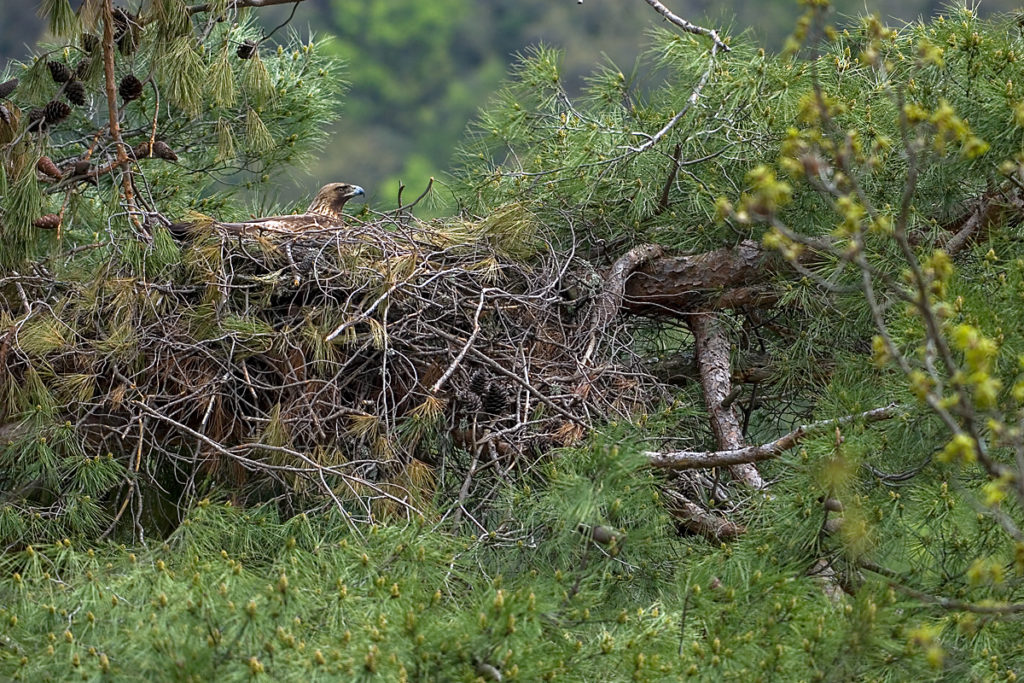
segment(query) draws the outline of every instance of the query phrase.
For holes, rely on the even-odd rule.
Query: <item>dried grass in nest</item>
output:
[[[142,471],[171,470],[185,493],[203,476],[223,480],[245,498],[283,497],[306,510],[318,504],[342,507],[351,520],[368,520],[383,514],[417,515],[438,489],[465,510],[477,494],[551,448],[579,442],[597,421],[622,418],[664,396],[659,384],[632,361],[626,345],[605,344],[584,368],[579,359],[588,331],[587,298],[567,302],[560,293],[560,278],[576,265],[546,245],[535,219],[524,208],[512,205],[483,221],[421,222],[407,215],[383,215],[337,229],[275,237],[222,234],[210,222],[163,272],[172,273],[172,282],[147,281],[130,273],[108,279],[84,296],[82,288],[64,291],[65,320],[79,320],[75,325],[57,324],[42,306],[22,322],[7,363],[15,376],[37,366],[77,368],[50,373],[49,388],[59,400],[61,417],[72,422],[90,445],[127,459],[142,452]],[[630,333],[616,322],[606,333],[610,341]],[[36,296],[43,299],[56,283],[36,282]],[[491,393],[489,401],[474,392],[483,382]]]

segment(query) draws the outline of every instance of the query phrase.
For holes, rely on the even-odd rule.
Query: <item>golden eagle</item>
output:
[[[180,238],[211,225],[216,228],[233,234],[248,235],[295,235],[313,231],[340,227],[343,223],[342,209],[347,201],[356,196],[366,195],[362,187],[345,183],[331,183],[320,189],[304,213],[257,218],[240,222],[221,222],[201,219],[187,222],[172,224],[169,229],[173,236]]]

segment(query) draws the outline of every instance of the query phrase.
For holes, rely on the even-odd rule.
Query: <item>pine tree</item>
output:
[[[896,618],[883,604],[914,602],[922,612],[894,633],[941,678],[977,670],[980,644],[1006,633],[1022,606],[1021,449],[1015,430],[1020,411],[1016,287],[1022,262],[1014,238],[1021,208],[1019,166],[1021,131],[1015,77],[1020,41],[1012,20],[981,21],[967,9],[929,23],[892,30],[873,17],[842,33],[826,24],[826,9],[814,6],[801,21],[782,58],[742,45],[663,32],[652,51],[671,79],[642,98],[642,87],[611,67],[596,74],[584,96],[573,102],[560,83],[557,53],[540,48],[522,60],[514,80],[484,115],[464,154],[463,188],[472,210],[483,214],[510,201],[527,202],[545,224],[564,227],[559,244],[584,247],[619,280],[611,292],[616,309],[653,317],[634,334],[649,341],[653,372],[689,383],[691,404],[704,404],[707,430],[673,452],[648,452],[656,464],[685,474],[717,464],[756,490],[769,478],[773,500],[747,515],[723,514],[722,500],[738,496],[707,481],[670,480],[665,493],[688,529],[717,538],[755,537],[732,547],[733,569],[749,576],[754,547],[819,578],[834,599],[854,609],[851,627],[869,635],[848,640],[848,654],[829,666],[812,654],[805,670],[827,678],[863,678],[873,669],[871,648],[897,647],[866,612]],[[1020,661],[1006,641],[995,647],[997,666],[1009,676]],[[783,644],[775,657],[761,660],[762,670],[787,671]],[[738,632],[721,637],[722,648],[734,648]],[[983,614],[1000,623],[984,636]],[[715,587],[734,582],[716,575]]]
[[[17,248],[5,253],[0,529],[0,623],[7,623],[0,675],[32,680],[73,675],[219,677],[427,679],[759,680],[962,680],[1018,676],[1024,577],[1019,301],[1024,275],[1020,246],[1022,104],[1014,82],[1022,37],[1013,19],[981,21],[969,10],[895,30],[870,17],[845,32],[829,26],[826,8],[813,2],[781,56],[684,21],[659,2],[644,0],[671,22],[652,43],[649,85],[608,66],[574,100],[562,86],[557,53],[540,47],[525,57],[466,143],[455,188],[463,214],[425,223],[411,214],[422,197],[325,232],[280,240],[223,222],[238,207],[206,183],[241,168],[268,175],[317,137],[330,70],[309,46],[273,53],[251,23],[220,22],[167,1],[139,16],[91,1],[77,14],[60,0],[48,4],[53,31],[69,41],[20,71],[7,93],[3,231]],[[60,100],[72,82],[84,84],[87,113]],[[163,219],[189,210],[189,230],[172,236]],[[74,51],[89,51],[94,62],[80,70]]]
[[[56,0],[43,7],[57,43],[46,45],[31,63],[9,65],[11,76],[5,106],[13,120],[4,124],[2,240],[4,266],[23,269],[27,259],[71,249],[104,233],[116,237],[122,227],[133,232],[140,243],[151,244],[165,217],[221,205],[234,184],[265,180],[320,147],[340,89],[336,63],[319,56],[316,43],[293,36],[284,44],[261,42],[260,30],[242,3],[207,8],[160,0],[136,17],[101,0],[91,0],[74,12],[66,0]],[[132,148],[144,143],[165,144],[182,158],[177,165],[132,159]],[[65,180],[41,184],[34,176],[37,159],[46,154],[62,169],[75,171]],[[61,215],[61,228],[43,240],[31,223],[46,212]],[[250,60],[238,59],[235,48],[247,41],[260,45]],[[42,112],[39,125],[26,129],[23,123],[34,107]],[[79,108],[73,112],[61,100],[62,95]]]
[[[5,505],[17,504],[21,521],[0,531],[6,541],[101,532],[123,513],[141,468],[142,445],[132,466],[125,446],[90,442],[71,421],[66,406],[88,402],[117,385],[110,372],[154,340],[140,340],[136,324],[159,314],[152,287],[181,269],[184,254],[166,228],[187,211],[217,211],[226,217],[241,208],[232,198],[240,187],[273,186],[269,179],[321,147],[341,90],[338,62],[320,55],[320,44],[293,34],[281,44],[265,38],[243,1],[190,7],[173,0],[160,0],[135,16],[103,0],[88,0],[75,12],[66,0],[44,3],[55,43],[43,45],[31,62],[10,64],[4,78],[0,165],[0,265],[4,270],[2,415]],[[246,42],[255,46],[249,59],[238,59],[235,47]],[[182,310],[186,320],[197,311]],[[41,517],[42,507],[56,513]]]

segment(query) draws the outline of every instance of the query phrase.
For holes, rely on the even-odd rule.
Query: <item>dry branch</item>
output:
[[[116,166],[125,165],[128,160],[128,155],[121,135],[117,99],[117,89],[115,79],[114,50],[115,49],[113,7],[112,0],[104,0],[103,7],[103,34],[102,43],[105,93],[108,106],[109,130],[116,149]],[[127,169],[122,184],[126,204],[130,213],[134,214],[135,209],[134,193],[130,173]]]
[[[967,246],[985,237],[990,228],[1001,224],[1009,218],[1015,223],[1019,223],[1024,213],[1024,189],[1018,183],[1013,185],[1008,184],[998,189],[986,193],[974,201],[966,215],[946,227],[948,233],[945,240],[940,240],[939,246],[952,256],[957,254]]]
[[[730,540],[744,533],[745,527],[725,518],[711,513],[677,490],[671,488],[664,491],[668,509],[677,517],[684,528],[690,533],[702,536],[715,541],[725,541]]]
[[[889,579],[889,584],[894,588],[916,599],[953,611],[962,611],[987,615],[1008,615],[1024,613],[1024,603],[993,603],[985,604],[975,603],[929,594],[906,585],[905,580],[899,573],[869,560],[861,559],[858,563],[861,568],[876,573]]]
[[[599,336],[603,334],[604,328],[611,323],[618,313],[622,303],[627,279],[638,268],[663,254],[663,248],[658,245],[642,245],[632,249],[625,255],[617,259],[605,277],[604,289],[593,308],[586,350],[580,362],[584,365],[588,363],[595,350]]]
[[[715,48],[728,52],[731,49],[724,43],[715,30],[702,27],[694,24],[673,13],[662,3],[657,0],[644,0],[649,5],[670,22],[686,32],[711,38],[714,43]]]
[[[793,447],[806,437],[829,427],[835,427],[857,421],[874,422],[893,418],[900,413],[894,404],[853,415],[803,425],[776,440],[763,444],[728,450],[712,451],[684,451],[660,452],[648,451],[644,453],[654,467],[678,470],[695,469],[751,464],[775,458]]]
[[[689,324],[695,339],[697,359],[706,406],[716,440],[722,450],[735,450],[743,447],[744,440],[742,426],[728,398],[732,394],[730,350],[731,342],[714,314],[700,314],[690,317]],[[756,468],[751,463],[735,463],[728,466],[733,477],[756,489],[763,488],[764,484]]]
[[[305,0],[231,0],[227,5],[227,9],[232,10],[251,7],[259,8],[287,4],[298,4]],[[212,3],[206,3],[187,7],[187,13],[194,14],[208,12],[214,9],[216,5]]]

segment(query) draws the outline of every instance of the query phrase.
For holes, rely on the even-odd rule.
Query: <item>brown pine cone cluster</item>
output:
[[[483,407],[485,411],[493,415],[501,414],[506,408],[508,401],[508,397],[506,391],[502,386],[492,382],[483,398]]]
[[[71,108],[67,103],[57,100],[52,100],[45,105],[43,109],[44,117],[47,125],[56,125],[65,119],[71,112]]]
[[[500,415],[506,408],[509,400],[507,391],[503,386],[491,380],[487,372],[482,369],[477,369],[471,374],[468,386],[469,391],[466,397],[467,411],[472,412],[477,412],[481,410],[492,415]]]

